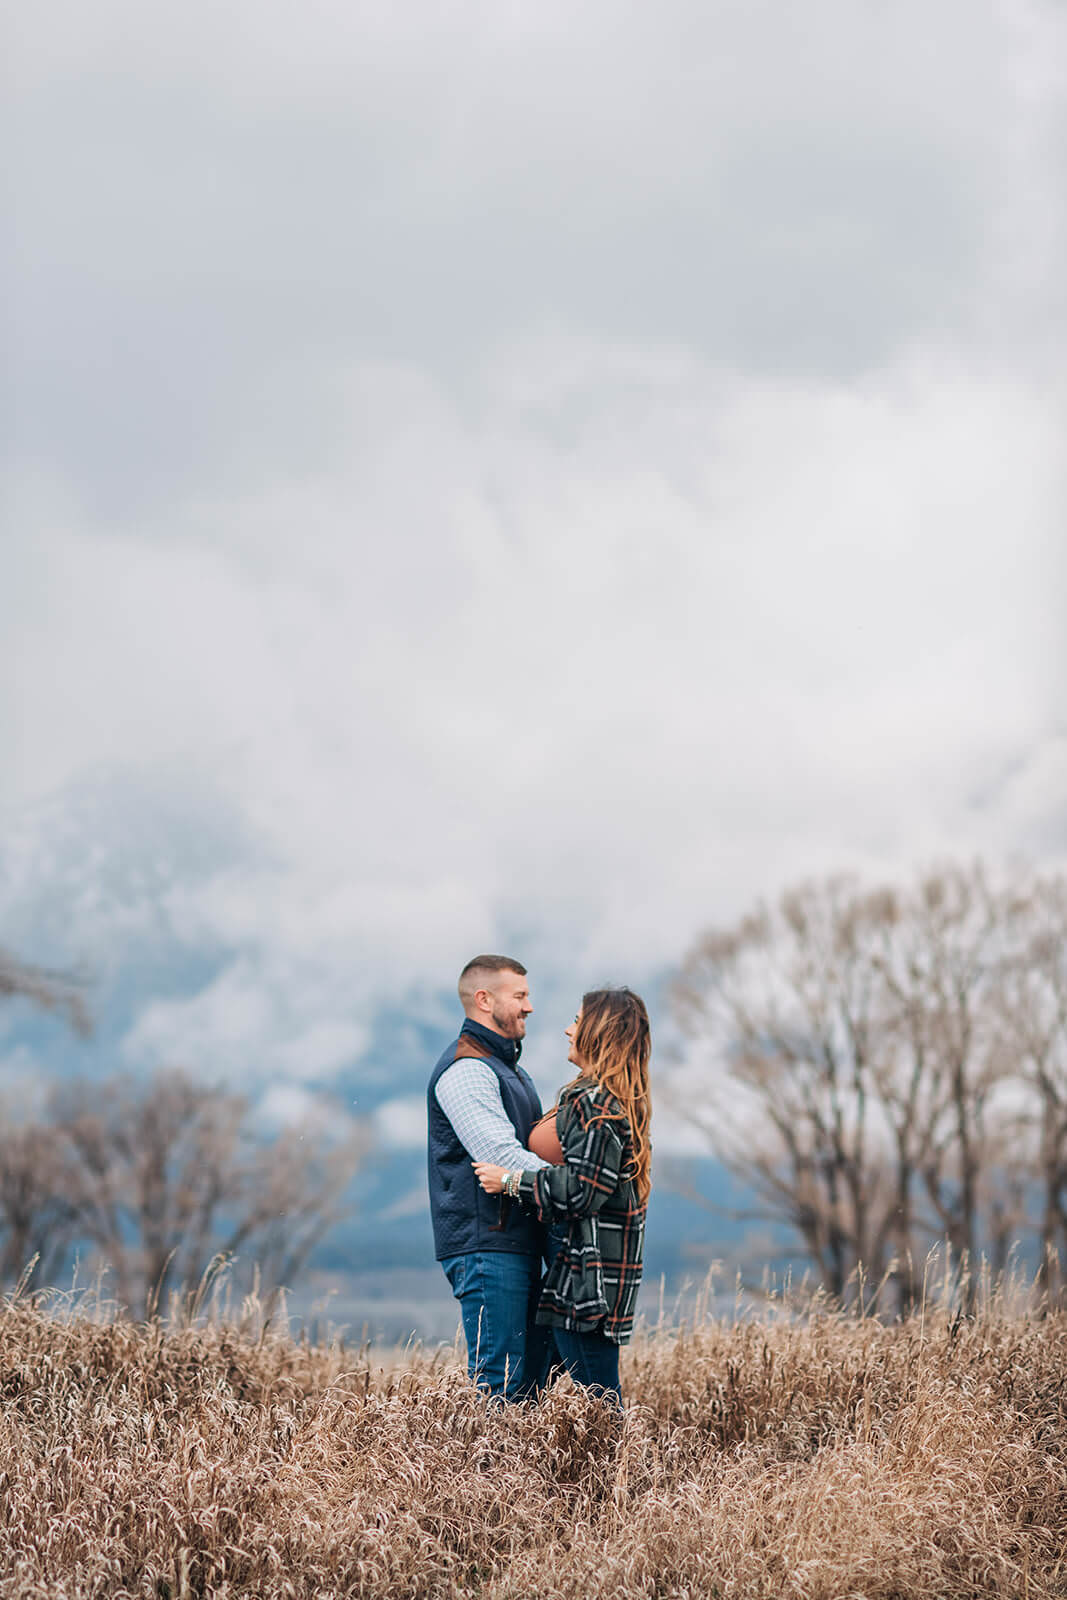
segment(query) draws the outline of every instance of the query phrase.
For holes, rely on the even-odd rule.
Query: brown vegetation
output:
[[[1016,872],[997,881],[978,863],[926,871],[908,885],[872,889],[841,875],[788,890],[774,906],[761,905],[732,927],[706,931],[691,948],[673,991],[676,1015],[693,1042],[686,1059],[664,1073],[677,1108],[759,1198],[763,1214],[793,1227],[828,1293],[842,1301],[852,1292],[861,1266],[868,1280],[887,1278],[897,1310],[908,1312],[915,1303],[923,1259],[931,1245],[945,1239],[958,1260],[986,1257],[1002,1272],[1017,1241],[1028,1242],[1050,1297],[1060,1289],[1053,1266],[1067,1251],[1067,879]]]
[[[286,1129],[267,1141],[254,1127],[248,1100],[219,1087],[198,1083],[181,1070],[168,1070],[141,1081],[126,1076],[54,1086],[42,1121],[18,1122],[0,1104],[0,1190],[0,1282],[47,1286],[75,1250],[93,1266],[107,1263],[121,1303],[148,1314],[174,1292],[200,1280],[214,1257],[240,1255],[254,1262],[259,1285],[293,1284],[321,1239],[351,1208],[346,1191],[366,1149],[366,1133],[339,1108],[323,1105],[317,1124]]]
[[[171,1326],[43,1310],[15,1299],[0,1307],[0,1589],[9,1598],[235,1596],[481,1597],[492,1600],[603,1596],[813,1600],[1002,1596],[1043,1600],[1067,1594],[1067,1316],[1011,1316],[995,1301],[972,1318],[934,1310],[895,1326],[827,1311],[660,1331],[640,1337],[623,1358],[628,1411],[620,1432],[609,1410],[562,1380],[537,1408],[500,1408],[473,1394],[454,1355],[410,1352],[386,1366],[365,1352],[295,1340],[249,1311],[242,1322]]]

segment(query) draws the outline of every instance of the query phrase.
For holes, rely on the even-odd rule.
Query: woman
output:
[[[513,1173],[490,1163],[474,1163],[477,1176],[487,1193],[505,1193],[533,1208],[549,1229],[553,1255],[542,1289],[536,1322],[552,1326],[561,1359],[574,1379],[621,1404],[618,1348],[630,1338],[640,1277],[650,1163],[648,1074],[651,1032],[644,1002],[626,987],[587,992],[575,1022],[565,1030],[570,1043],[568,1059],[579,1068],[579,1075],[561,1091],[555,1126],[564,1158],[561,1165]]]

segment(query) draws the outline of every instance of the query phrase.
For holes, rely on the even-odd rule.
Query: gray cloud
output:
[[[793,16],[775,5],[539,7],[536,21],[517,8],[305,8],[190,5],[165,16],[100,0],[23,15],[17,27],[14,301],[18,309],[19,440],[24,453],[60,471],[110,515],[140,516],[189,482],[252,476],[275,452],[310,462],[324,433],[335,438],[337,377],[356,361],[416,364],[455,387],[500,343],[549,325],[613,340],[678,343],[705,359],[763,373],[841,376],[881,364],[904,342],[947,331],[979,335],[989,274],[1003,273],[1002,314],[1051,296],[1055,253],[1048,229],[1047,108],[1056,98],[1034,69],[1056,38],[1055,8],[822,5]]]
[[[171,1041],[202,1063],[297,1083],[358,1058],[383,1005],[429,1007],[470,948],[518,937],[548,991],[662,971],[700,926],[795,875],[848,864],[879,870],[951,848],[1063,856],[1062,471],[1054,152],[1059,85],[1045,63],[1061,25],[1052,7],[818,5],[801,13],[762,5],[418,9],[187,7],[149,18],[141,7],[97,4],[20,18],[14,271],[20,413],[9,458],[0,733],[9,756],[8,808],[39,841],[92,767],[120,818],[133,774],[225,839],[209,862],[144,892],[181,946],[222,953],[209,982],[145,999],[124,1043],[128,1060],[148,1062]],[[12,926],[33,897],[32,872],[10,842],[1,904]]]

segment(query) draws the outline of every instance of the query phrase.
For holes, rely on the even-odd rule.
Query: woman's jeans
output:
[[[573,1332],[557,1327],[553,1329],[554,1341],[561,1362],[574,1381],[609,1399],[621,1410],[621,1394],[619,1378],[619,1346],[607,1338],[599,1326],[588,1332]],[[549,1264],[553,1261],[566,1238],[566,1231],[553,1225],[549,1230]]]
[[[606,1337],[601,1327],[585,1332],[576,1332],[554,1328],[555,1343],[562,1363],[575,1381],[614,1403],[615,1407],[621,1407],[621,1393],[619,1379],[619,1346]]]
[[[489,1250],[447,1257],[441,1262],[454,1294],[460,1304],[471,1380],[489,1394],[512,1401],[522,1401],[544,1385],[553,1349],[552,1330],[537,1326],[534,1320],[540,1293],[542,1269],[541,1256]]]

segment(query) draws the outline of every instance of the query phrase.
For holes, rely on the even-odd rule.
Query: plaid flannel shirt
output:
[[[546,1274],[536,1321],[581,1333],[602,1324],[605,1337],[622,1345],[631,1335],[641,1272],[646,1208],[627,1174],[633,1159],[632,1133],[618,1101],[594,1082],[582,1080],[561,1092],[556,1128],[564,1154],[564,1165],[523,1172],[519,1187],[519,1198],[535,1207],[544,1224],[566,1225],[566,1239]]]

